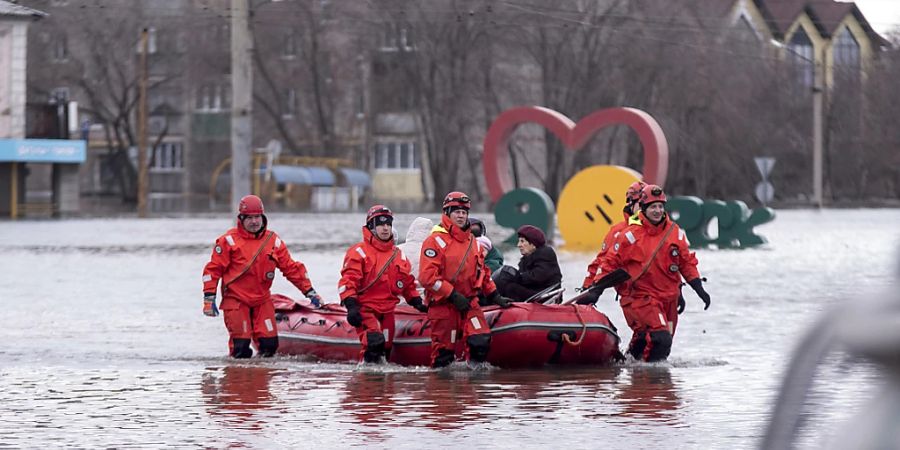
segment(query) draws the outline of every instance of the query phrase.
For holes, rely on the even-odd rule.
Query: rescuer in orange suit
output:
[[[484,294],[488,302],[505,308],[510,306],[510,300],[501,296],[491,278],[490,270],[485,266],[484,257],[473,234],[469,232],[468,214],[471,206],[470,198],[462,192],[450,192],[443,201],[441,224],[434,227],[432,233],[423,243],[420,258],[419,281],[425,291],[428,304],[428,317],[432,324],[431,337],[431,363],[434,368],[448,366],[454,361],[457,342],[466,342],[469,361],[478,363],[486,361],[490,347],[491,339],[490,330],[478,301],[478,293]]]
[[[389,359],[395,329],[394,310],[399,301],[397,296],[403,296],[409,304],[421,312],[426,312],[427,308],[418,293],[414,277],[410,272],[410,263],[402,252],[394,243],[392,227],[394,214],[384,205],[374,205],[367,213],[366,224],[362,229],[363,240],[349,248],[345,255],[338,287],[338,292],[347,311],[347,322],[356,328],[362,347],[360,358],[369,363],[380,362],[382,357]]]
[[[588,267],[588,274],[584,280],[580,291],[588,291],[583,300],[578,300],[580,304],[596,303],[599,293],[595,290],[590,292],[589,289],[597,277],[602,260],[614,243],[619,234],[631,223],[640,224],[640,218],[637,213],[642,190],[647,185],[640,180],[632,184],[626,192],[626,204],[623,210],[624,220],[613,225],[608,232],[597,255]],[[673,337],[678,324],[678,315],[685,309],[685,301],[679,288],[677,299],[669,299],[665,302],[666,316],[670,331]],[[622,295],[621,288],[617,287],[617,292]]]
[[[620,303],[629,326],[634,332],[628,351],[636,359],[655,361],[666,359],[670,353],[672,342],[672,331],[667,320],[670,304],[678,298],[682,276],[705,303],[705,310],[710,306],[710,297],[703,287],[694,253],[690,251],[686,234],[678,225],[668,218],[665,210],[666,196],[662,189],[655,185],[646,185],[642,191],[640,202],[640,223],[632,223],[621,232],[600,265],[602,272],[593,287],[600,290],[617,285],[622,296]]]
[[[636,181],[630,185],[626,192],[626,203],[623,209],[624,220],[616,223],[611,226],[604,238],[600,249],[593,261],[588,265],[588,272],[582,284],[581,291],[587,291],[591,286],[595,280],[597,273],[600,268],[602,259],[613,245],[615,239],[623,229],[628,226],[630,218],[638,212],[634,209],[638,204],[642,190],[645,185],[642,181]],[[590,293],[588,298],[592,300],[591,303],[595,303],[599,295],[595,291]]]
[[[321,304],[321,298],[313,288],[303,263],[293,260],[286,245],[274,231],[267,230],[267,221],[261,199],[254,195],[246,195],[239,203],[237,225],[217,239],[210,260],[204,268],[202,277],[204,294],[203,313],[208,316],[217,317],[216,294],[220,279],[222,282],[222,301],[220,307],[223,312],[225,325],[230,335],[230,355],[236,358],[248,358],[252,356],[251,341],[255,341],[260,355],[266,357],[273,356],[278,346],[274,307],[270,292],[276,268],[318,308]]]

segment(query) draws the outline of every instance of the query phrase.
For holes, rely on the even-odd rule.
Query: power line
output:
[[[168,12],[182,19],[188,19],[192,16],[204,16],[229,20],[231,11],[229,7],[207,7],[185,6],[167,7],[156,4],[136,6],[132,3],[128,4],[103,4],[99,3],[53,7],[47,11],[60,10],[64,11],[77,10],[108,10],[123,9],[131,11],[160,12]],[[692,13],[693,17],[705,22],[701,25],[696,25],[686,22],[682,23],[674,22],[671,15],[656,15],[644,13],[630,14],[606,11],[598,16],[609,19],[625,19],[638,23],[658,25],[663,29],[680,30],[704,30],[729,29],[732,25],[725,23],[717,25],[713,22],[725,22],[728,17],[721,15],[707,15]],[[584,21],[551,14],[553,13],[568,14],[584,16],[583,11],[554,7],[539,6],[506,0],[499,3],[530,13],[557,20],[584,24]],[[463,14],[467,16],[466,20],[475,21],[496,20],[503,15],[502,11],[487,12],[483,11],[473,12],[447,8],[420,8],[419,11],[428,13],[452,16]],[[399,14],[408,13],[404,8],[379,8],[378,12]],[[865,18],[869,24],[893,25],[900,26],[900,22],[892,21],[875,21]],[[818,20],[820,24],[836,26],[843,20],[829,21]],[[810,0],[806,3],[834,4],[833,0]],[[291,23],[292,17],[284,17],[283,20],[267,23]],[[331,16],[327,20],[340,20],[343,18]],[[359,19],[376,22],[369,17]],[[447,17],[446,21],[454,21],[454,17]],[[774,1],[768,0],[768,4]],[[284,12],[284,6],[280,12]]]
[[[482,23],[486,20],[498,28],[551,29],[563,29],[573,25],[591,28],[604,32],[624,36],[629,39],[659,44],[663,46],[691,48],[706,52],[746,59],[776,61],[782,58],[738,52],[714,42],[715,36],[709,36],[707,40],[713,43],[690,42],[684,39],[677,40],[649,35],[645,31],[660,33],[696,33],[700,34],[713,33],[720,30],[735,30],[732,25],[711,26],[681,22],[668,18],[668,22],[660,22],[661,17],[610,14],[608,10],[595,16],[602,19],[616,18],[625,20],[629,23],[595,23],[591,21],[561,16],[555,12],[572,13],[576,11],[558,8],[538,7],[511,1],[503,1],[502,3],[522,12],[551,20],[538,23],[523,24],[521,20],[482,12],[467,16],[465,20],[469,22]],[[253,19],[253,25],[290,29],[307,28],[297,24],[296,16],[267,17],[260,14]],[[341,16],[327,19],[335,25],[343,23],[360,23],[372,26],[376,26],[395,23],[390,20],[381,18]],[[195,16],[210,20],[221,20],[223,25],[228,25],[230,8],[220,8],[226,12],[220,14],[205,7],[203,14]],[[403,23],[416,24],[451,23],[455,21],[452,17],[432,21],[421,19],[406,19]],[[426,9],[425,12],[457,15],[460,11],[444,9]],[[109,9],[109,5],[82,5],[77,7]],[[178,20],[190,20],[186,15]],[[396,12],[407,12],[397,8]],[[175,8],[156,8],[170,10]]]

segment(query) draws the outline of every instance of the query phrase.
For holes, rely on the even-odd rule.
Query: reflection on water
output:
[[[644,418],[656,420],[661,423],[678,424],[679,418],[678,411],[681,405],[677,387],[673,380],[669,367],[659,365],[636,366],[629,370],[629,380],[621,385],[616,394],[616,399],[624,409],[620,412],[624,417]]]
[[[419,426],[439,430],[449,430],[501,420],[527,423],[554,420],[561,414],[588,419],[611,419],[619,421],[636,419],[649,420],[662,424],[679,425],[678,411],[681,406],[678,388],[671,375],[670,368],[664,365],[638,365],[559,370],[501,370],[470,372],[463,369],[416,373],[385,371],[370,368],[357,371],[348,379],[341,404],[359,423],[379,427]]]
[[[609,367],[471,372],[459,366],[446,371],[390,366],[373,368],[281,357],[237,363],[224,357],[227,334],[220,319],[210,320],[200,314],[200,270],[208,258],[211,240],[234,222],[232,217],[180,219],[0,222],[0,302],[3,306],[3,342],[0,353],[0,448],[204,447],[217,448],[419,448],[427,446],[477,448],[596,448],[610,441],[626,448],[751,448],[762,435],[779,380],[797,337],[823,309],[834,303],[856,299],[892,282],[900,210],[850,210],[846,211],[779,211],[779,218],[760,232],[773,243],[765,248],[743,251],[699,250],[698,255],[714,305],[706,312],[689,292],[670,363],[658,365],[631,363]],[[336,302],[340,263],[347,244],[358,239],[360,214],[283,215],[271,220],[296,257],[306,264],[319,294]],[[857,363],[837,365],[841,370],[823,370],[810,398],[803,443],[817,443],[815,435],[834,428],[860,408],[882,377],[868,366]],[[566,292],[572,292],[593,255],[559,251]],[[618,327],[624,343],[631,337],[611,292],[597,304]],[[848,228],[879,244],[864,248],[846,243]],[[275,279],[274,291],[298,297],[296,289],[281,277]],[[414,215],[395,221],[403,231]],[[506,255],[514,262],[518,257],[514,250]]]
[[[222,368],[209,368],[202,374],[201,390],[204,400],[209,406],[208,411],[211,416],[220,420],[224,426],[242,429],[258,430],[262,428],[264,418],[255,417],[254,411],[271,407],[275,403],[275,399],[270,391],[270,384],[272,379],[278,371],[274,368],[236,365]]]
[[[276,435],[281,442],[298,442],[299,436],[290,436],[290,430],[307,428],[316,422],[317,432],[339,436],[341,429],[352,430],[351,443],[391,446],[419,435],[416,430],[428,430],[444,435],[469,436],[473,431],[498,428],[512,430],[558,423],[582,424],[601,430],[606,427],[641,427],[659,432],[659,427],[684,426],[684,420],[680,418],[681,394],[668,366],[642,364],[572,369],[510,370],[468,371],[462,364],[447,370],[408,369],[397,366],[314,365],[277,358],[273,360],[205,368],[199,376],[199,391],[205,416],[212,420],[209,431],[228,430],[239,435],[215,436],[214,441],[234,445],[253,441],[252,437]],[[533,442],[551,445],[556,441],[551,437],[532,436]],[[192,422],[189,414],[173,420]],[[190,397],[176,390],[171,393],[177,397]],[[194,405],[184,404],[185,412],[193,409]],[[252,434],[240,435],[241,430]]]

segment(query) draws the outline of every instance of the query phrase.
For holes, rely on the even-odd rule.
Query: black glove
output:
[[[584,290],[580,297],[582,297],[576,301],[576,304],[585,305],[591,305],[595,304],[605,289],[617,285],[630,279],[630,275],[623,269],[616,269],[616,270],[605,275],[595,282],[588,288],[586,294]]]
[[[429,307],[425,305],[421,297],[415,297],[406,301],[408,304],[420,312],[427,313]]]
[[[500,295],[498,290],[496,290],[487,298],[492,304],[496,304],[502,308],[509,308],[512,304],[513,300],[507,297]]]
[[[603,289],[597,288],[583,290],[582,294],[578,296],[580,298],[574,302],[580,305],[595,305],[603,291]]]
[[[360,312],[360,307],[357,299],[353,297],[349,297],[343,301],[344,305],[347,310],[347,323],[354,327],[358,327],[362,326],[362,316]]]
[[[628,272],[623,269],[616,269],[616,270],[605,275],[595,282],[589,289],[598,292],[598,296],[607,288],[615,286],[630,279]]]
[[[467,312],[470,308],[470,300],[465,297],[457,292],[454,289],[448,297],[448,299],[458,311],[463,313]]]
[[[496,284],[503,285],[507,283],[512,282],[516,280],[518,276],[518,270],[511,266],[505,265],[492,274],[492,279]]]
[[[711,300],[709,294],[704,290],[701,278],[696,278],[687,282],[697,294],[701,298],[705,305],[704,310],[706,310],[709,308]]]
[[[684,310],[686,305],[685,299],[681,293],[679,293],[679,296],[677,302],[677,314],[681,314]]]

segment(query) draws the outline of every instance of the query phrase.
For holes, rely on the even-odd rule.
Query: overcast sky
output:
[[[894,28],[900,27],[900,0],[855,0],[856,4],[872,27],[882,35]]]

